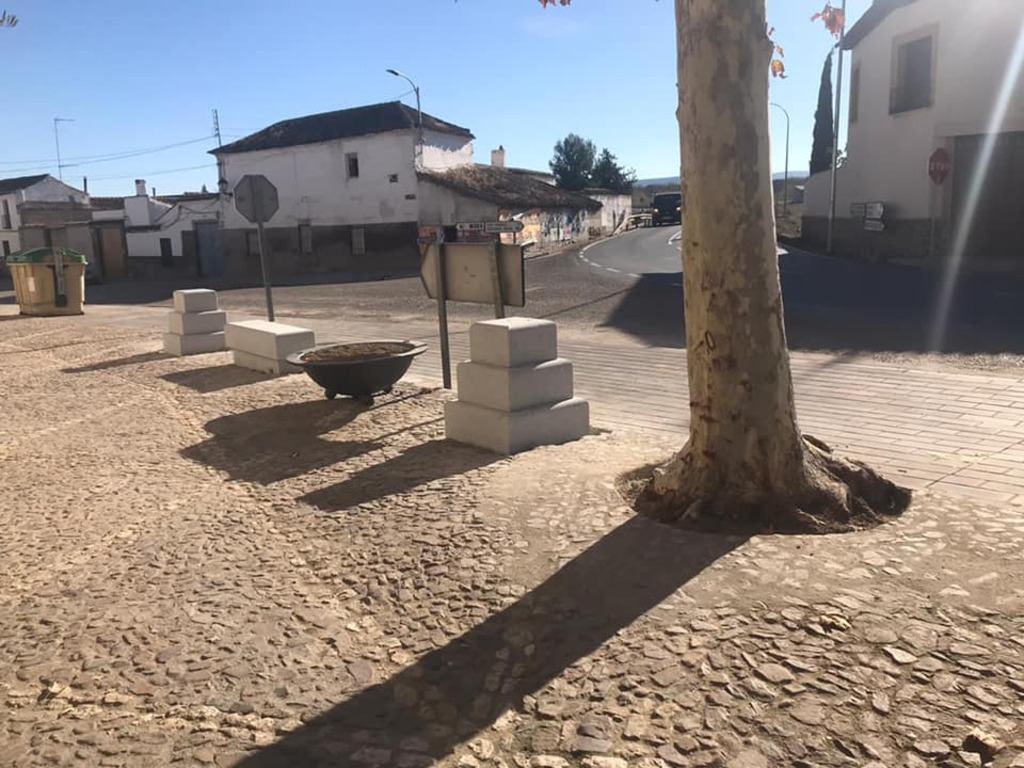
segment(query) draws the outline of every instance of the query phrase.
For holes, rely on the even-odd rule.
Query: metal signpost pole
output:
[[[261,268],[264,286],[267,313],[267,317],[270,322],[275,321],[271,284],[269,264],[267,259],[264,232],[264,225],[261,219],[257,224],[258,240]]]
[[[274,315],[270,269],[264,231],[264,223],[270,220],[279,209],[279,202],[276,187],[263,175],[246,175],[239,181],[234,190],[235,204],[237,210],[249,221],[257,225],[258,246],[261,270],[264,287],[268,321],[274,322]]]
[[[493,255],[490,266],[492,286],[494,299],[495,319],[503,319],[505,316],[504,299],[501,279],[500,266],[500,260],[501,242],[499,233],[496,238],[493,248]]]
[[[442,364],[443,385],[445,389],[452,389],[450,345],[448,331],[447,302],[447,293],[445,283],[445,249],[443,228],[439,228],[437,234],[437,243],[438,253],[436,271],[437,294],[436,298],[438,311],[439,335]]]

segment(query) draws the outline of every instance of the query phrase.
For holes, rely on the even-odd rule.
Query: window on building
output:
[[[53,231],[48,228],[43,229],[44,247],[53,247]]]
[[[932,74],[933,40],[930,35],[899,45],[896,52],[894,82],[892,86],[890,100],[890,114],[898,113],[930,107],[932,103]]]
[[[4,240],[2,243],[2,253],[4,257],[10,256],[11,252],[10,241]]]
[[[347,178],[359,178],[359,162],[357,153],[346,153],[346,162]]]
[[[299,235],[300,249],[301,253],[309,254],[313,252],[313,227],[309,224],[299,224]]]
[[[255,230],[250,230],[246,232],[247,252],[248,256],[259,256],[259,241],[258,232]]]
[[[861,71],[860,66],[855,66],[852,71],[851,80],[851,90],[849,110],[849,123],[856,123],[859,117],[859,103],[860,93]]]
[[[366,251],[365,244],[365,230],[362,228],[353,228],[352,233],[352,249],[353,255],[358,256],[365,255]]]
[[[8,230],[12,229],[12,224],[8,200],[4,199],[2,203],[2,228]]]
[[[168,267],[173,266],[173,253],[172,242],[170,238],[160,238],[159,242],[160,246],[160,255],[162,265]]]

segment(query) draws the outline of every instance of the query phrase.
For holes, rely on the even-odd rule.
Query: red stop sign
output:
[[[951,161],[948,152],[943,148],[939,148],[934,151],[929,160],[928,172],[931,179],[936,185],[941,185],[945,182],[949,175],[951,167]]]

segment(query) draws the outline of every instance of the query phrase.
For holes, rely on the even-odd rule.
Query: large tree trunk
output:
[[[683,259],[691,418],[689,443],[670,464],[658,471],[642,497],[661,518],[703,520],[711,525],[739,515],[771,528],[841,530],[870,509],[889,513],[900,504],[896,489],[863,467],[835,458],[825,446],[805,440],[798,429],[784,325],[775,232],[769,155],[768,80],[772,45],[767,34],[765,0],[676,0],[680,137],[684,202]]]

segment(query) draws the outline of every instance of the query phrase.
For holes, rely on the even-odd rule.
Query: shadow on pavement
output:
[[[195,288],[207,288],[219,291],[258,288],[263,286],[258,278],[205,278],[181,276],[133,280],[123,280],[88,286],[86,293],[87,303],[99,305],[118,304],[149,304],[170,302],[175,290]],[[384,282],[418,275],[418,268],[410,267],[372,274],[331,273],[275,277],[273,287],[340,285],[373,282]]]
[[[236,387],[249,385],[273,379],[274,376],[243,368],[230,364],[169,373],[160,377],[169,382],[185,387],[202,394],[206,394]]]
[[[329,513],[339,512],[382,497],[402,493],[437,480],[457,475],[486,466],[501,459],[498,455],[472,447],[444,440],[434,440],[418,444],[389,459],[357,471],[340,483],[308,493],[297,499]]]
[[[116,359],[108,360],[81,366],[61,369],[62,373],[75,374],[93,372],[169,359],[168,355],[162,352],[149,352]]]
[[[806,351],[831,350],[929,352],[938,278],[915,268],[841,263],[827,282],[809,273],[811,269],[802,261],[791,267],[784,256],[782,277],[787,333],[790,349]],[[942,351],[948,353],[1024,353],[1024,282],[987,275],[967,275],[961,283],[949,314],[949,325]],[[681,280],[680,274],[654,273],[642,275],[611,312],[602,327],[611,327],[658,346],[682,348],[686,345],[683,318],[683,289],[672,284]]]
[[[452,752],[458,744],[490,726],[503,712],[521,707],[523,696],[534,693],[674,593],[711,564],[743,543],[743,539],[686,533],[664,527],[643,518],[630,519],[564,566],[522,599],[382,683],[362,691],[268,747],[252,754],[236,765],[248,768],[365,764],[427,767]]]
[[[233,479],[265,484],[300,476],[316,469],[327,467],[381,447],[380,443],[357,441],[337,441],[324,439],[320,436],[342,428],[367,409],[352,401],[333,401],[317,400],[269,407],[221,417],[206,423],[206,428],[213,436],[201,443],[183,449],[181,453],[185,458],[225,472]]]

